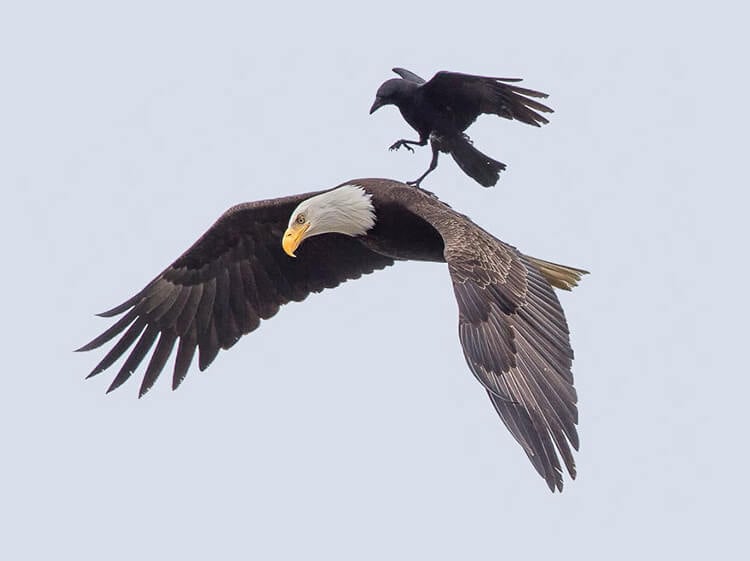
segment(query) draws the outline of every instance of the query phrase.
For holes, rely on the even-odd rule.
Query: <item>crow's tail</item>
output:
[[[499,172],[507,168],[504,164],[493,159],[476,149],[466,135],[462,135],[449,138],[442,138],[442,147],[451,154],[452,157],[465,173],[471,177],[481,185],[485,187],[494,186],[499,178]]]

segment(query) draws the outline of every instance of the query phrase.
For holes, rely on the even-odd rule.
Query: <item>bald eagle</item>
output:
[[[173,390],[183,381],[197,348],[200,371],[208,367],[221,349],[227,349],[279,311],[280,306],[406,259],[447,263],[458,305],[460,340],[469,368],[487,392],[498,414],[552,491],[563,489],[561,458],[572,478],[576,474],[571,448],[578,449],[576,393],[571,372],[572,355],[565,316],[552,287],[571,289],[586,271],[531,258],[496,238],[427,192],[389,179],[360,179],[323,191],[237,205],[226,212],[196,243],[132,298],[100,316],[124,315],[102,334],[78,350],[89,351],[120,337],[88,377],[101,373],[132,348],[107,391],[123,385],[155,344],[140,386],[139,397],[151,388],[177,345],[172,378]]]

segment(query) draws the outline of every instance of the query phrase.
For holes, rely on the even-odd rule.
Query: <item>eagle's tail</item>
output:
[[[583,275],[590,273],[588,271],[558,264],[546,261],[532,257],[526,256],[536,267],[550,284],[557,288],[570,291],[573,287],[577,286]]]
[[[504,164],[493,159],[476,149],[466,134],[445,139],[441,139],[443,145],[463,171],[484,187],[494,186],[499,178],[499,172],[507,168]]]

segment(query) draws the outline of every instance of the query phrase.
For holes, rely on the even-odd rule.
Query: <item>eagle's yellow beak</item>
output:
[[[301,225],[294,224],[286,230],[282,240],[282,246],[286,254],[292,257],[297,257],[294,253],[305,238],[305,234],[311,224],[307,222]]]

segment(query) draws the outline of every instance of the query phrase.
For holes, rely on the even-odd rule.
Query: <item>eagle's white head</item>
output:
[[[283,250],[294,258],[294,252],[305,239],[317,235],[328,233],[340,233],[354,237],[364,235],[374,226],[376,220],[374,208],[371,200],[372,196],[359,185],[347,184],[307,199],[298,205],[290,216],[288,227],[282,239]]]

